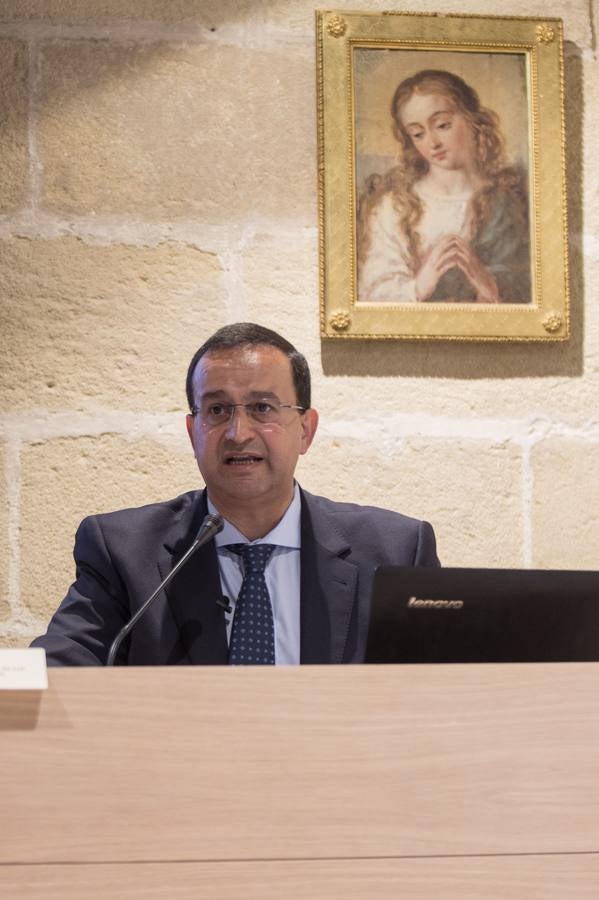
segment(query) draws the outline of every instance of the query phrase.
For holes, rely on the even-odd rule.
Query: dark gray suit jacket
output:
[[[205,492],[190,492],[166,502],[86,518],[78,529],[74,553],[77,566],[76,579],[51,621],[46,634],[31,645],[45,648],[49,665],[104,665],[112,639],[167,574],[191,544],[207,511]],[[438,564],[431,525],[386,510],[336,502],[301,491],[301,663],[355,663],[363,661],[368,627],[370,593],[375,569],[380,565],[426,566]],[[120,649],[118,663],[131,665],[226,664],[228,653],[224,612],[217,602],[221,597],[218,561],[213,541],[196,552],[136,625]]]

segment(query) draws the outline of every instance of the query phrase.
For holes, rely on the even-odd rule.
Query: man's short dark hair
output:
[[[264,345],[274,347],[282,352],[290,361],[297,404],[306,410],[311,406],[311,381],[309,367],[305,358],[290,342],[274,331],[254,323],[236,323],[219,328],[196,352],[189,365],[186,381],[187,398],[190,409],[194,407],[193,386],[193,375],[198,362],[209,351],[227,350],[246,345]]]

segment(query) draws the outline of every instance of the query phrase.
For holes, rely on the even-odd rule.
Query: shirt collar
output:
[[[298,483],[294,483],[294,492],[292,500],[282,518],[272,530],[262,538],[250,543],[258,544],[265,543],[296,549],[301,547],[301,501]],[[222,531],[215,536],[214,540],[217,548],[236,543],[248,543],[247,538],[231,523],[224,518],[224,526]],[[218,511],[208,496],[207,499],[208,511],[215,515]]]

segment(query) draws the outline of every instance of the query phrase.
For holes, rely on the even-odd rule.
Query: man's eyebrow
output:
[[[253,400],[260,399],[279,399],[277,394],[271,391],[265,390],[253,390],[244,395],[245,398]],[[207,391],[201,395],[200,400],[208,400],[217,399],[221,400],[229,398],[229,394],[223,390]]]
[[[271,391],[251,391],[245,396],[255,399],[279,399],[277,394]]]
[[[226,392],[222,390],[213,391],[205,392],[200,395],[200,400],[211,399],[221,399],[227,396]]]

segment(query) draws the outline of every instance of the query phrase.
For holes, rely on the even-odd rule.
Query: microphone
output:
[[[197,549],[209,542],[213,537],[223,529],[224,523],[222,516],[218,514],[207,514],[202,523],[196,537],[190,547],[159,586],[118,633],[110,647],[107,659],[106,666],[113,666],[116,655],[121,643],[154,600],[164,589]]]
[[[216,599],[216,603],[219,607],[223,609],[225,613],[232,613],[232,607],[229,598],[224,595]]]

